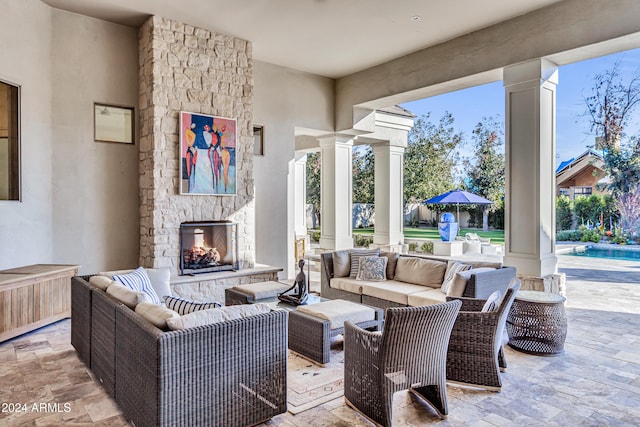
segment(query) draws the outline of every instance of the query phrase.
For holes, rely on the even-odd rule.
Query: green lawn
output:
[[[412,238],[440,239],[437,228],[420,228],[406,227],[402,230],[406,238]],[[463,236],[467,233],[475,233],[479,236],[485,238],[491,238],[491,243],[500,244],[504,244],[504,230],[494,230],[486,232],[475,229],[461,229],[458,235]],[[374,235],[374,228],[359,228],[352,231],[355,234]]]

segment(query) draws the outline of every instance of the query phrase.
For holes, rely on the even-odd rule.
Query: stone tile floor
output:
[[[427,408],[406,392],[397,393],[394,398],[394,425],[403,426],[439,425],[446,426],[640,426],[640,262],[631,262],[567,256],[559,256],[560,271],[567,275],[567,300],[568,332],[564,356],[542,357],[523,354],[506,347],[509,369],[503,375],[503,390],[498,393],[448,385],[449,417],[442,422]],[[69,343],[69,323],[68,319],[19,338],[0,344],[0,403],[28,403],[27,413],[18,413],[0,412],[0,425],[128,425],[113,402],[93,379],[78,359]],[[340,398],[297,415],[282,414],[262,425],[275,426],[366,426],[371,425],[347,406]],[[60,408],[33,408],[32,403],[57,402]],[[11,361],[22,361],[21,370],[7,369]],[[63,405],[70,402],[69,412]],[[52,352],[60,352],[57,357],[52,357]]]

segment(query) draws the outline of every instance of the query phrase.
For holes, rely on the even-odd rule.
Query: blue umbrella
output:
[[[423,202],[425,204],[456,204],[457,210],[457,221],[459,221],[459,204],[481,204],[479,205],[493,204],[494,202],[472,193],[462,190],[453,190],[431,198]]]

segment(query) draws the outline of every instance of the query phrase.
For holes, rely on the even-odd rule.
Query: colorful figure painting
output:
[[[236,195],[236,120],[227,118],[206,115],[187,112],[180,112],[180,172],[180,194],[205,195]]]

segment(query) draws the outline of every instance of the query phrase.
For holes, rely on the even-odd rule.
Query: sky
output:
[[[586,111],[584,97],[591,95],[595,75],[612,68],[617,59],[621,59],[621,76],[627,84],[633,72],[640,69],[640,48],[616,54],[604,56],[559,67],[558,77],[559,81],[556,90],[556,165],[579,155],[594,144],[595,137],[589,134],[588,120],[580,115]],[[430,113],[430,120],[436,124],[446,111],[450,112],[455,119],[454,128],[462,132],[466,141],[470,144],[473,128],[484,117],[493,117],[504,123],[505,93],[502,81],[491,83],[416,101],[401,104],[402,107],[419,116]],[[640,132],[640,108],[635,112],[634,119],[626,133],[634,135]]]

